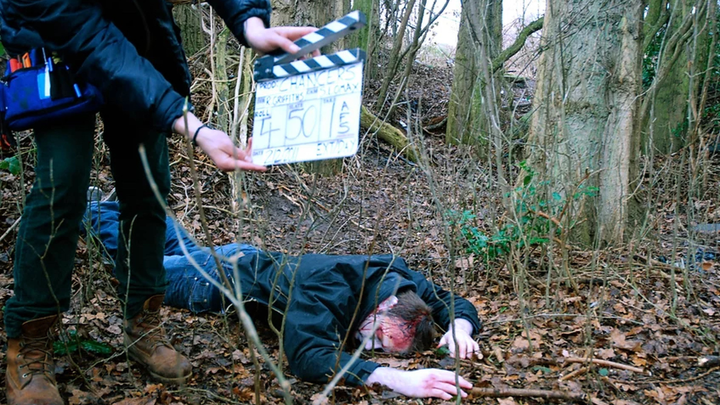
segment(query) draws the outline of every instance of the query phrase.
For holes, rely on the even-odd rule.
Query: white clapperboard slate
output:
[[[302,56],[308,54],[365,25],[366,19],[361,11],[353,11],[347,15],[296,41],[301,50],[295,54],[266,55],[255,62],[254,75],[257,84],[254,114],[252,159],[255,164],[271,165],[345,157],[355,154],[358,148],[363,76],[364,51],[357,49],[346,50],[305,60],[296,60]]]

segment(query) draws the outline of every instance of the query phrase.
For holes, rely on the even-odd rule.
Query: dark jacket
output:
[[[454,300],[455,316],[469,321],[473,326],[473,333],[478,333],[481,327],[477,312],[471,303],[457,295],[451,301],[451,294],[429,281],[420,273],[409,269],[403,259],[390,255],[333,255],[311,254],[300,256],[287,256],[280,253],[266,253],[248,245],[231,244],[214,249],[223,256],[231,257],[238,253],[245,254],[238,261],[238,278],[230,264],[224,263],[224,269],[229,278],[239,281],[244,300],[258,302],[286,316],[284,340],[285,351],[291,371],[300,378],[310,381],[324,383],[347,363],[351,356],[339,346],[348,333],[352,335],[346,340],[351,347],[358,326],[378,305],[395,291],[414,290],[431,308],[435,322],[445,328],[450,324],[449,305]],[[168,285],[165,298],[165,304],[198,312],[223,310],[221,292],[207,281],[184,254],[180,246],[181,242],[194,261],[216,280],[220,280],[214,260],[207,250],[194,244],[183,230],[178,235],[173,222],[168,217],[164,263]],[[119,209],[116,202],[105,202],[100,204],[90,203],[86,218],[89,227],[100,238],[110,257],[114,256],[117,245]],[[359,385],[379,366],[374,362],[359,360],[354,363],[345,377],[348,384]]]
[[[252,298],[281,312],[285,311],[289,296],[290,300],[285,317],[285,351],[291,371],[300,378],[308,381],[324,383],[336,372],[349,362],[351,355],[339,347],[347,333],[354,334],[358,326],[378,305],[395,291],[413,290],[432,308],[434,320],[443,327],[448,327],[450,320],[449,312],[450,302],[454,301],[455,316],[467,320],[473,325],[474,333],[479,332],[481,326],[476,309],[471,303],[457,295],[451,301],[451,294],[429,281],[421,274],[408,268],[403,259],[390,255],[377,255],[368,257],[364,255],[342,256],[311,254],[295,257],[259,251],[256,255],[246,255],[240,261],[240,269],[251,269],[251,271],[241,271],[242,287],[246,299]],[[345,378],[347,383],[353,385],[362,384],[379,365],[371,361],[358,360],[350,368]],[[352,342],[352,335],[347,342]]]
[[[181,116],[185,96],[189,95],[190,77],[185,57],[171,12],[172,6],[164,0],[0,0],[0,37],[10,55],[19,55],[33,48],[41,47],[58,52],[71,67],[78,81],[89,82],[100,89],[109,108],[122,111],[140,123],[163,132],[171,131],[173,122]],[[253,16],[259,17],[269,26],[271,9],[269,0],[212,0],[208,1],[223,19],[234,35],[244,44],[243,22]]]

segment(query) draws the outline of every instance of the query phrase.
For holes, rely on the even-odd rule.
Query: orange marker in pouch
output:
[[[29,53],[25,53],[22,57],[22,65],[25,69],[26,68],[32,67],[32,62]]]

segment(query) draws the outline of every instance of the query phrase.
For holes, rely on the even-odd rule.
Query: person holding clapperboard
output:
[[[8,405],[63,405],[63,400],[56,386],[52,356],[52,332],[61,312],[69,308],[72,271],[80,221],[84,213],[93,149],[95,113],[99,111],[104,123],[103,138],[111,151],[111,166],[120,204],[121,243],[116,262],[125,319],[124,333],[130,357],[147,368],[156,380],[183,383],[192,375],[191,364],[169,344],[160,325],[160,308],[167,283],[163,266],[165,235],[165,212],[150,188],[138,149],[143,144],[152,175],[164,198],[170,186],[167,137],[173,132],[185,135],[201,148],[221,170],[265,170],[264,166],[251,163],[250,146],[244,150],[236,147],[225,133],[203,125],[191,111],[183,120],[183,111],[190,88],[190,75],[169,5],[165,0],[120,1],[102,0],[0,0],[0,37],[8,54],[13,57],[2,83],[3,136],[7,131],[33,128],[37,151],[36,180],[25,204],[15,250],[14,273],[14,296],[7,301],[4,318],[8,340],[6,385]],[[264,53],[279,48],[291,53],[299,50],[293,41],[311,32],[314,28],[270,27],[270,0],[210,0],[212,6],[240,42]]]

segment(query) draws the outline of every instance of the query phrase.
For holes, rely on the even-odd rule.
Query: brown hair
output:
[[[403,325],[405,330],[413,335],[412,343],[409,347],[409,352],[417,352],[426,350],[432,347],[435,335],[435,331],[431,308],[413,291],[406,291],[397,295],[398,301],[394,306],[388,310],[387,315],[391,318],[400,320]]]

